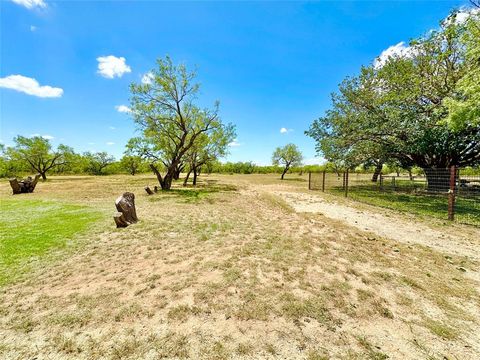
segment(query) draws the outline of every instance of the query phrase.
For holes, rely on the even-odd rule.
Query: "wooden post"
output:
[[[453,164],[450,168],[450,177],[448,197],[448,220],[454,221],[455,197],[456,174],[456,168]]]
[[[146,191],[148,195],[153,195],[154,193],[148,186],[146,188],[145,186],[145,191]]]
[[[348,167],[345,173],[344,172],[345,182],[345,197],[348,197],[348,184],[349,176],[349,172]]]
[[[326,170],[323,171],[322,187],[322,192],[325,192],[325,184],[326,174]]]
[[[309,172],[308,181],[308,190],[311,190],[311,172]]]

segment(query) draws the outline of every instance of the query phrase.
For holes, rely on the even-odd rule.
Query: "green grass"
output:
[[[444,194],[437,195],[411,192],[412,189],[407,187],[403,188],[397,184],[398,188],[396,192],[390,191],[380,191],[376,185],[369,185],[353,186],[349,187],[348,197],[352,199],[373,205],[397,210],[408,213],[434,217],[443,220],[447,220],[448,216],[448,197]],[[480,202],[478,198],[471,198],[457,197],[455,207],[455,220],[461,223],[480,226]],[[344,191],[339,187],[335,187],[327,190],[338,195],[344,195]]]
[[[62,249],[68,246],[70,241],[78,234],[84,232],[95,220],[100,218],[99,212],[91,208],[78,205],[55,202],[28,199],[23,196],[13,199],[2,199],[0,203],[0,286],[11,282],[20,275],[29,271],[31,260],[38,260],[46,258],[52,250]]]

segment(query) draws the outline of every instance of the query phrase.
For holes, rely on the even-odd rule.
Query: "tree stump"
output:
[[[115,204],[116,208],[118,212],[114,216],[114,220],[117,226],[117,228],[126,227],[131,224],[136,223],[138,220],[136,213],[134,198],[135,199],[134,193],[126,192],[121,196],[116,199]]]
[[[30,176],[25,179],[18,181],[18,179],[17,178],[13,178],[9,179],[10,185],[12,189],[13,193],[13,195],[23,193],[32,193],[34,190],[37,184],[40,177],[40,174],[36,174],[34,178],[30,177]]]
[[[146,191],[148,195],[153,195],[154,193],[148,186],[146,188],[145,186],[145,191]]]

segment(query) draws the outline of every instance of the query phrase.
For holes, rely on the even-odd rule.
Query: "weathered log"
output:
[[[125,227],[129,225],[137,222],[138,220],[136,213],[134,198],[135,199],[134,193],[126,192],[121,196],[117,198],[115,202],[116,208],[118,212],[114,215],[114,219],[117,227]]]
[[[10,185],[12,188],[13,194],[28,193],[32,193],[34,190],[37,184],[40,177],[40,174],[36,174],[34,178],[30,177],[30,176],[25,179],[19,181],[15,178],[9,179]]]
[[[153,195],[154,193],[148,186],[146,188],[145,186],[145,191],[146,191],[148,195]]]

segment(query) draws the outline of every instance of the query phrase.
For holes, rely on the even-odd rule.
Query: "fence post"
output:
[[[455,196],[456,174],[456,168],[454,164],[450,168],[450,178],[449,187],[448,208],[448,220],[454,220],[455,200]]]
[[[344,172],[345,186],[345,197],[348,197],[348,186],[349,172],[348,167],[345,173]]]
[[[308,190],[311,190],[311,173],[309,170],[308,183]]]
[[[326,170],[323,171],[322,187],[322,192],[325,192],[325,184],[326,174]]]

